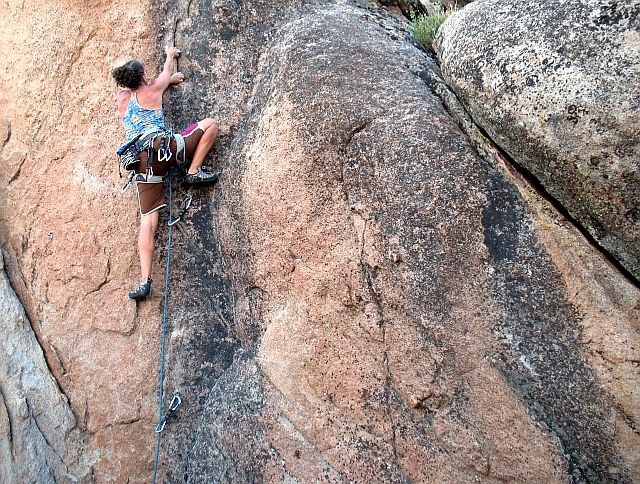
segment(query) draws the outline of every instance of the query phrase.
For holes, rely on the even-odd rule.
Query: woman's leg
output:
[[[138,241],[138,245],[141,271],[141,283],[144,284],[151,275],[154,246],[154,238],[158,225],[159,215],[159,211],[155,211],[153,212],[142,216]]]
[[[194,133],[185,137],[185,149],[187,158],[193,158],[187,173],[193,174],[197,173],[199,169],[203,164],[207,154],[213,146],[218,134],[218,125],[216,120],[210,118],[206,118],[198,122],[198,126],[204,131],[200,136]]]

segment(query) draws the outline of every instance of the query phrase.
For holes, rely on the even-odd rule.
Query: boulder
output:
[[[574,0],[560,3],[519,0],[507,3],[496,0],[475,1],[450,19],[440,29],[436,44],[444,77],[466,107],[473,118],[513,160],[542,184],[543,188],[565,208],[577,222],[637,280],[640,276],[640,85],[640,1],[608,2]]]

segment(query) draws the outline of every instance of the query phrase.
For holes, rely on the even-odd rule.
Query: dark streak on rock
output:
[[[60,353],[58,349],[52,344],[50,344],[50,346],[55,355],[59,365],[62,372],[62,376],[64,376],[67,372],[67,370],[64,364]]]
[[[600,243],[578,219],[574,217],[564,205],[546,189],[541,180],[519,163],[499,146],[491,137],[488,132],[475,122],[472,115],[459,100],[457,96],[445,82],[439,73],[434,72],[433,68],[425,67],[415,74],[421,78],[434,94],[441,98],[445,107],[467,135],[473,140],[474,136],[469,125],[483,137],[508,165],[522,177],[536,193],[552,205],[557,212],[580,232],[589,244],[596,250],[633,285],[640,288],[640,281],[626,267],[622,265],[616,257]],[[582,116],[588,114],[585,109],[572,105],[567,108],[569,115]],[[596,220],[591,220],[592,225],[597,226]],[[483,156],[482,150],[478,150],[478,155]],[[593,164],[597,165],[599,160],[594,160]],[[628,218],[635,220],[631,213]],[[456,104],[455,108],[452,103]]]
[[[579,220],[575,218],[563,204],[547,190],[540,180],[505,152],[498,147],[491,139],[488,133],[478,126],[478,128],[484,137],[492,142],[506,162],[517,171],[536,192],[540,196],[553,206],[556,211],[575,228],[579,231],[588,243],[592,247],[598,252],[628,281],[636,287],[640,288],[640,280],[636,277],[624,266],[619,261],[610,251],[605,248]],[[592,224],[597,226],[595,219]]]
[[[533,417],[559,439],[569,468],[569,474],[574,482],[613,482],[614,478],[608,475],[609,468],[623,468],[611,431],[613,427],[607,410],[609,403],[600,386],[594,372],[588,365],[581,349],[579,319],[574,308],[565,302],[560,276],[550,259],[539,246],[526,214],[524,203],[504,179],[496,177],[487,193],[489,203],[484,209],[482,222],[485,229],[485,244],[496,272],[493,286],[502,317],[495,328],[496,336],[501,342],[500,368],[512,388],[524,401]]]
[[[443,69],[452,87],[494,140],[543,184],[549,193],[571,213],[570,219],[591,242],[631,281],[637,286],[640,272],[640,258],[637,221],[624,215],[639,203],[637,160],[629,155],[637,150],[639,140],[633,122],[638,112],[638,85],[634,77],[633,38],[627,35],[640,27],[640,5],[639,1],[551,4],[526,0],[513,0],[508,7],[501,1],[488,0],[480,9],[477,2],[460,13],[457,24],[450,23],[440,30],[436,44],[445,65]],[[612,155],[612,163],[590,163],[605,150]],[[533,107],[532,112],[522,112],[520,102],[527,99]],[[577,76],[568,72],[576,69],[582,73]],[[501,51],[500,57],[496,58],[493,51]],[[564,107],[558,100],[566,99]]]

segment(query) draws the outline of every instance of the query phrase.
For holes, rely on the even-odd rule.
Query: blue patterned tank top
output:
[[[165,128],[164,114],[162,109],[150,109],[142,107],[138,102],[136,93],[133,93],[131,97],[124,116],[123,117],[123,123],[125,131],[126,140],[130,141],[138,135],[138,134],[153,130],[153,128]]]

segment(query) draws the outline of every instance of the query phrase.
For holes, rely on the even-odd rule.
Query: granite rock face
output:
[[[222,139],[216,155],[224,170],[222,180],[183,227],[174,293],[180,303],[174,315],[171,348],[172,367],[166,390],[180,389],[189,405],[175,416],[162,451],[163,472],[168,481],[306,480],[320,478],[332,481],[451,481],[538,478],[560,483],[570,473],[576,480],[630,480],[637,460],[637,439],[625,414],[610,403],[614,393],[634,416],[639,404],[634,391],[601,387],[598,375],[613,375],[624,363],[593,364],[590,348],[583,346],[580,314],[564,290],[565,281],[550,250],[540,242],[542,228],[517,189],[501,170],[480,160],[425,81],[439,71],[430,59],[411,45],[404,26],[366,6],[307,6],[262,4],[257,14],[272,22],[257,39],[251,33],[256,11],[219,9],[184,21],[190,43],[223,50],[230,61],[216,64],[190,47],[181,62],[191,70],[193,84],[170,102],[178,125],[189,122],[184,106],[197,112],[232,115],[244,107],[214,86],[229,82],[224,73],[252,78],[244,120]],[[630,298],[622,321],[625,337],[616,338],[638,348],[637,291],[616,275],[615,288],[601,289],[606,296],[625,287]],[[221,20],[233,14],[236,35],[230,36]],[[612,379],[633,386],[638,377],[632,372]],[[245,59],[244,70],[234,68],[236,58]],[[625,357],[624,364],[631,365],[637,349]],[[290,12],[288,17],[273,15],[276,9]]]
[[[522,0],[507,3],[496,0],[483,0],[471,4],[444,24],[435,40],[444,76],[476,121],[500,147],[541,182],[545,189],[563,205],[580,224],[636,278],[640,278],[640,83],[640,1],[611,2],[580,0],[557,3]]]
[[[147,2],[93,2],[43,1],[4,1],[0,7],[0,47],[11,54],[0,58],[0,238],[7,274],[24,307],[52,374],[73,410],[78,428],[83,431],[87,441],[77,449],[92,463],[90,474],[104,481],[149,482],[154,433],[145,431],[153,426],[158,346],[158,300],[138,307],[126,300],[126,291],[139,277],[135,242],[137,219],[131,191],[123,196],[114,153],[121,141],[122,133],[114,103],[116,89],[110,75],[110,64],[128,56],[140,57],[154,72],[156,52]]]
[[[71,472],[94,482],[148,482],[152,476],[162,278],[166,251],[166,214],[158,235],[152,298],[136,306],[125,298],[126,287],[136,276],[134,199],[122,201],[112,152],[121,136],[106,63],[135,53],[150,67],[164,45],[175,43],[183,52],[178,64],[187,81],[165,96],[168,123],[178,128],[210,115],[218,119],[223,129],[210,162],[223,170],[218,186],[197,191],[187,218],[173,229],[164,406],[178,389],[184,404],[169,420],[159,448],[161,482],[452,482],[512,480],[632,482],[639,479],[640,375],[639,291],[600,257],[564,219],[499,164],[481,159],[442,103],[444,81],[434,60],[414,46],[406,24],[368,2],[186,0],[153,4],[106,2],[90,6],[46,3],[59,29],[43,30],[35,5],[10,2],[9,16],[22,22],[3,23],[0,40],[36,61],[45,44],[72,61],[68,80],[81,75],[87,92],[59,79],[49,108],[33,96],[48,76],[24,64],[2,64],[2,162],[11,169],[0,173],[0,235],[11,281],[26,309],[51,371],[77,417],[65,445],[64,463],[83,462]],[[72,142],[59,125],[86,130]],[[174,201],[190,189],[175,178]],[[87,43],[77,46],[77,32],[87,33]]]

